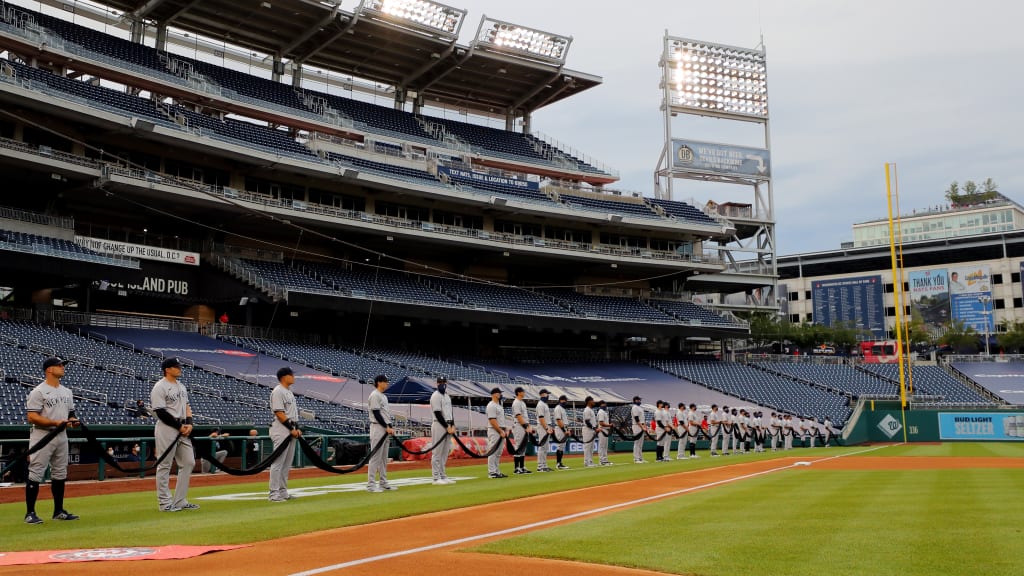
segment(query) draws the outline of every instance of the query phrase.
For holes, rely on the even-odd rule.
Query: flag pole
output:
[[[890,164],[886,162],[885,167],[886,186],[888,206],[888,218],[890,245],[890,250],[895,310],[896,319],[895,324],[897,344],[897,360],[899,368],[900,401],[903,435],[903,441],[907,443],[906,414],[907,407],[903,350],[902,323],[902,312],[901,300],[902,286],[897,287],[897,283],[901,283],[902,278],[897,272],[896,241],[894,227],[892,191],[890,172]]]

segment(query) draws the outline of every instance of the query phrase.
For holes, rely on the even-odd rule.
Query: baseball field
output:
[[[544,572],[569,574],[832,575],[893,574],[953,574],[1018,575],[1024,573],[1024,445],[997,442],[804,449],[759,455],[752,454],[635,465],[626,454],[612,457],[617,466],[582,469],[580,459],[566,459],[572,470],[488,480],[485,466],[472,461],[455,463],[450,471],[456,485],[433,486],[425,463],[395,463],[388,470],[397,491],[373,494],[365,492],[365,473],[333,475],[313,470],[294,471],[290,485],[297,499],[280,504],[266,501],[267,474],[241,480],[223,475],[195,475],[190,497],[202,510],[159,513],[151,478],[70,484],[66,507],[83,518],[74,522],[50,522],[50,501],[38,505],[44,525],[23,525],[23,488],[0,488],[0,556],[16,551],[233,544],[246,546],[187,559],[86,562],[73,566],[77,574],[135,574],[145,571],[191,574],[406,574]],[[0,567],[0,574],[65,574],[73,567],[60,563]]]

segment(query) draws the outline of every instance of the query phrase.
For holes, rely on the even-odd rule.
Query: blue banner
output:
[[[732,176],[762,178],[766,179],[770,177],[770,154],[768,150],[756,148],[678,139],[672,139],[673,168]]]
[[[816,281],[812,283],[813,322],[827,326],[843,324],[851,328],[870,331],[875,338],[885,338],[885,311],[881,276],[872,276]]]
[[[955,413],[938,413],[939,420],[940,440],[986,440],[1009,441],[1024,441],[1024,413],[981,413],[955,412]]]
[[[470,185],[474,182],[489,184],[496,184],[516,189],[539,191],[539,182],[493,175],[474,171],[457,169],[443,166],[438,166],[438,173],[447,177],[470,181]]]
[[[993,306],[989,268],[988,266],[977,266],[975,267],[949,268],[949,289],[951,301],[951,315],[953,319],[963,322],[964,326],[972,328],[979,334],[990,334],[994,333]]]

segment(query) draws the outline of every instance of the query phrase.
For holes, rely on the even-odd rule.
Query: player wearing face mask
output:
[[[455,432],[451,397],[446,393],[447,381],[444,376],[438,376],[436,390],[431,394],[430,405],[434,418],[431,425],[432,444],[434,448],[431,454],[431,460],[433,480],[433,485],[443,485],[454,484],[455,480],[449,478],[446,471],[447,462],[451,449],[451,439],[447,436],[454,436]]]

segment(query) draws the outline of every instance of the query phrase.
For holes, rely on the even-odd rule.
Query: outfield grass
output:
[[[371,495],[357,485],[352,492],[319,494],[283,503],[266,502],[267,481],[208,487],[192,487],[189,498],[203,507],[200,511],[158,512],[154,491],[77,498],[75,484],[68,486],[66,507],[83,518],[66,524],[49,520],[53,502],[44,499],[36,506],[44,525],[40,526],[23,525],[24,503],[0,504],[0,551],[39,550],[116,546],[179,544],[227,544],[251,542],[328,529],[573,489],[743,462],[762,460],[779,456],[836,454],[851,449],[821,448],[795,451],[712,459],[708,457],[664,464],[631,465],[631,454],[614,455],[611,460],[623,465],[583,469],[579,458],[566,459],[572,470],[495,480],[488,479],[485,465],[451,467],[448,472],[455,477],[473,477],[451,486],[403,486],[395,492]],[[357,473],[310,479],[291,479],[291,489],[366,483],[365,469]],[[430,478],[429,468],[401,472],[401,466],[391,466],[389,479]],[[205,500],[201,498],[243,492],[260,493],[253,501]],[[289,522],[279,521],[283,513],[297,520]],[[511,472],[511,463],[503,463],[503,470]]]
[[[939,444],[913,444],[892,446],[884,450],[872,452],[865,455],[874,456],[942,456],[965,457],[1024,457],[1024,443],[1020,442],[950,442]]]
[[[612,514],[483,545],[478,551],[619,565],[670,573],[733,576],[740,574],[859,576],[867,574],[919,575],[980,574],[995,576],[1024,574],[1024,499],[1020,498],[1024,481],[1021,471],[1010,469],[874,471],[827,471],[810,468],[796,468]],[[997,455],[1003,452],[1024,457],[1024,447],[1001,444],[892,447],[874,451],[869,455]]]

